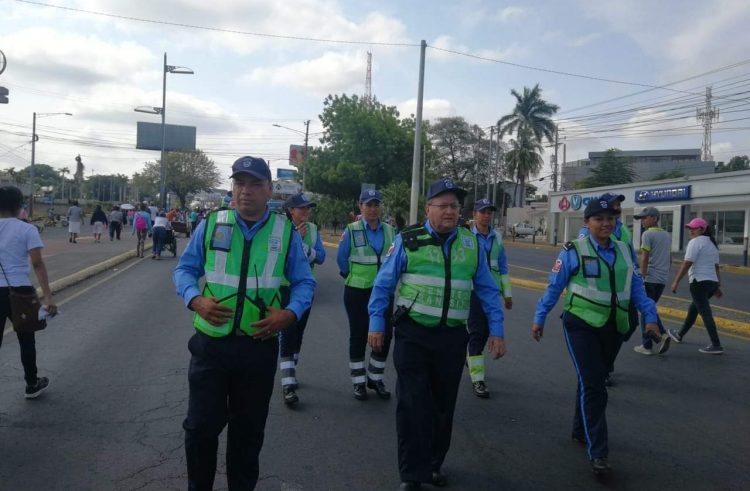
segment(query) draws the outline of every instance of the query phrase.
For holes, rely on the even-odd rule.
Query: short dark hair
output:
[[[21,208],[23,201],[23,195],[19,188],[12,186],[4,186],[0,188],[0,211],[5,212],[10,212],[11,215],[15,216]]]

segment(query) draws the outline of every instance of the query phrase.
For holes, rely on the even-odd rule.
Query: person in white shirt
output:
[[[160,260],[161,253],[163,248],[167,233],[167,230],[171,229],[171,224],[167,219],[164,212],[160,212],[156,218],[155,218],[152,230],[153,240],[152,259]]]
[[[4,327],[7,319],[11,316],[9,295],[11,288],[20,293],[30,293],[34,290],[29,275],[30,271],[29,262],[33,268],[43,294],[41,301],[50,316],[55,316],[57,309],[49,285],[46,268],[42,256],[43,244],[36,227],[17,218],[23,198],[20,190],[12,186],[0,187],[0,271],[0,344],[2,344]],[[49,383],[48,377],[37,377],[35,332],[17,332],[26,386],[25,397],[30,399],[39,396],[47,387]]]
[[[691,239],[686,249],[684,261],[671,287],[673,293],[677,292],[678,285],[685,274],[689,274],[690,292],[693,300],[688,309],[687,316],[680,331],[669,329],[668,334],[677,343],[681,343],[684,337],[694,324],[699,314],[702,319],[712,343],[698,351],[705,354],[722,354],[723,350],[718,335],[716,324],[713,318],[709,300],[713,295],[720,299],[723,295],[720,288],[719,255],[717,244],[712,234],[710,225],[703,218],[694,218],[685,226],[689,231]]]

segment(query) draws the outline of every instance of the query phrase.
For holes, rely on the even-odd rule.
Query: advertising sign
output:
[[[289,156],[289,165],[297,167],[305,161],[305,151],[304,146],[300,145],[290,145]]]
[[[165,151],[195,151],[196,147],[196,127],[180,125],[166,124],[164,137],[165,143]],[[162,140],[162,125],[157,123],[137,122],[137,139],[136,148],[148,150],[161,150]]]
[[[300,184],[295,182],[279,181],[273,181],[273,192],[284,195],[290,195],[298,193],[300,190]]]
[[[636,190],[635,195],[635,201],[639,203],[688,200],[691,199],[691,185],[683,185],[681,186],[675,186],[671,187],[642,190]]]
[[[293,169],[282,169],[278,168],[277,171],[277,179],[282,180],[293,180],[297,179],[298,175],[297,171]]]

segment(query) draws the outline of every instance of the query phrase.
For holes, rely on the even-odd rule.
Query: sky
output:
[[[712,85],[719,116],[713,127],[712,150],[715,160],[729,160],[733,155],[750,153],[750,63],[746,49],[750,44],[750,2],[744,0],[695,1],[691,0],[444,1],[338,0],[174,0],[166,1],[86,0],[25,2],[0,0],[0,48],[8,59],[0,84],[10,90],[10,104],[0,106],[0,169],[25,167],[31,160],[32,113],[38,112],[36,162],[75,170],[74,156],[81,154],[87,174],[132,174],[159,157],[158,151],[135,149],[136,121],[161,122],[158,116],[133,112],[135,106],[161,106],[163,56],[166,51],[169,64],[193,69],[194,75],[167,74],[166,122],[197,127],[197,146],[209,155],[228,179],[232,162],[243,154],[264,157],[274,167],[288,167],[288,145],[302,143],[305,120],[310,120],[310,145],[316,145],[322,128],[318,119],[326,94],[364,94],[367,52],[372,52],[372,87],[378,101],[398,107],[403,117],[416,112],[420,40],[427,40],[424,98],[424,118],[458,116],[486,128],[513,109],[514,99],[509,92],[539,83],[546,101],[559,105],[560,139],[568,162],[613,147],[625,150],[701,148],[704,133],[696,118],[696,109],[705,105],[705,87]],[[547,165],[539,177],[549,174],[551,147],[543,154]],[[40,116],[61,111],[74,114]],[[544,190],[548,181],[536,182]]]

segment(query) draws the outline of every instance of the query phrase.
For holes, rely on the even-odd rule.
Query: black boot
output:
[[[367,384],[367,388],[373,390],[377,393],[378,397],[385,400],[390,399],[391,394],[386,388],[384,384],[381,380],[376,381],[368,379]]]
[[[354,384],[354,397],[359,400],[367,400],[368,398],[367,392],[364,383],[357,383],[359,384]]]

